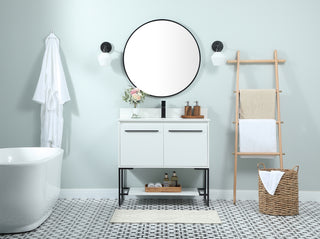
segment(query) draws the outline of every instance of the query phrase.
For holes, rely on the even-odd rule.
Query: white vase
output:
[[[132,110],[132,114],[131,118],[139,118],[139,109],[137,108],[133,108]]]

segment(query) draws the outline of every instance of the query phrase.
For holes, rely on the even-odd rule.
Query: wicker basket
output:
[[[145,187],[145,192],[174,192],[172,193],[177,192],[181,192],[182,190],[181,184],[176,187],[148,187],[148,184],[146,184]]]
[[[257,164],[258,170],[265,171],[277,170],[280,171],[285,172],[280,181],[274,195],[270,195],[266,190],[259,176],[259,209],[260,213],[272,215],[277,215],[286,216],[295,215],[299,214],[299,201],[298,194],[299,196],[298,187],[298,176],[299,166],[296,166],[292,169],[266,169],[264,163]],[[263,165],[263,168],[260,168],[260,165]]]

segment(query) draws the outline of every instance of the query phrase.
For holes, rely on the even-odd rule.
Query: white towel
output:
[[[162,184],[159,182],[158,181],[155,185],[155,187],[162,187]]]
[[[149,184],[148,182],[148,187],[155,187],[155,184],[151,182]]]
[[[52,33],[46,38],[46,49],[44,54],[40,76],[33,98],[33,100],[41,104],[41,147],[61,147],[63,127],[63,104],[71,99],[70,98],[61,61],[59,50],[59,39]]]
[[[273,119],[239,119],[239,142],[240,152],[277,152],[277,147],[276,126],[276,121]],[[241,156],[241,158],[274,158],[274,156]]]
[[[274,194],[281,179],[285,172],[277,171],[274,170],[270,171],[263,171],[259,170],[259,175],[262,182],[266,190],[269,194],[274,195]]]

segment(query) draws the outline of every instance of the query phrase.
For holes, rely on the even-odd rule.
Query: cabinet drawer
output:
[[[152,123],[125,123],[120,125],[120,157],[119,165],[123,167],[163,167],[163,128],[162,124]]]
[[[172,123],[164,125],[164,167],[208,167],[209,162],[208,157],[208,129],[207,124],[199,123]]]

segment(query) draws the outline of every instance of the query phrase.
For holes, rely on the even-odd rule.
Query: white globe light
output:
[[[216,66],[222,65],[226,63],[226,58],[224,54],[220,52],[214,52],[212,56],[211,55],[211,60],[213,65]]]
[[[100,65],[101,66],[105,66],[109,65],[111,60],[110,55],[108,52],[101,52],[98,56],[98,61]]]

